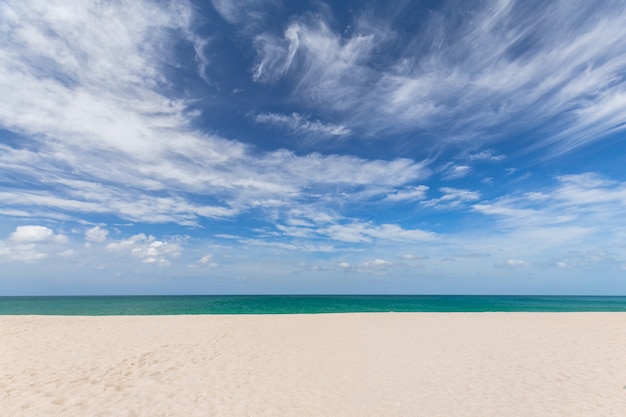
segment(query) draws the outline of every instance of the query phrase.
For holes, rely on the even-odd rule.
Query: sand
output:
[[[626,416],[626,313],[407,313],[313,315],[72,317],[44,316],[0,316],[0,416],[203,416],[322,416],[329,417],[440,416],[519,417],[544,416]]]

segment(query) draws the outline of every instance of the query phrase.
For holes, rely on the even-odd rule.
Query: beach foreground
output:
[[[370,313],[364,314],[292,315],[75,317],[46,316],[0,316],[0,408],[5,416],[326,416],[379,416],[482,416],[623,416],[626,409],[626,313]]]

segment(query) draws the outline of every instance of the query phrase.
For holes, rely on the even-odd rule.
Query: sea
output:
[[[176,295],[136,296],[0,296],[0,315],[72,315],[91,316],[118,315],[186,315],[209,314],[302,314],[392,312],[626,312],[626,296],[520,296],[466,295]]]

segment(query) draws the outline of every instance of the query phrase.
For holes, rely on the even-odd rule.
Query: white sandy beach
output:
[[[438,416],[522,417],[539,416],[624,416],[626,412],[626,313],[475,313],[469,314],[379,313],[371,314],[212,316],[57,317],[53,316],[0,316],[0,408],[2,416],[201,416],[323,416],[327,417]]]

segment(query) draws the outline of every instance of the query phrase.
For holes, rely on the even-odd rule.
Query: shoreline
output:
[[[626,405],[626,359],[622,349],[626,344],[626,312],[540,312],[418,313],[390,312],[386,313],[354,313],[125,316],[0,316],[0,391],[4,412],[12,416],[173,416],[387,416],[621,416]]]

